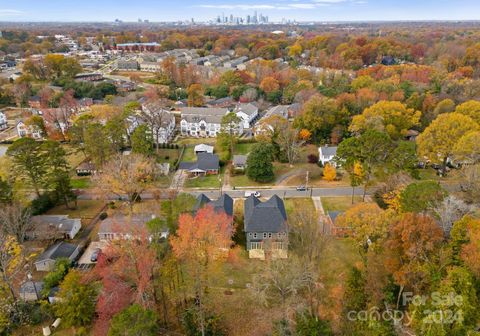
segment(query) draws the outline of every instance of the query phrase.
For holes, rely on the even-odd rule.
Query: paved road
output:
[[[337,187],[335,188],[314,188],[307,191],[298,191],[294,188],[259,189],[262,197],[272,197],[274,194],[282,198],[287,197],[287,198],[298,197],[317,197],[350,196],[352,192],[352,187]],[[205,190],[182,190],[181,192],[189,193],[195,196],[203,193],[209,197],[214,198],[220,197],[220,189],[207,189]],[[223,192],[234,198],[243,198],[245,195],[245,189],[243,190],[224,190]],[[95,199],[100,198],[96,195],[85,191],[77,197],[81,200]],[[141,194],[141,199],[153,199],[159,194],[146,192]],[[356,188],[355,195],[361,196],[363,193],[363,188]],[[110,195],[108,200],[118,200],[120,196],[116,195]],[[167,190],[161,190],[166,198],[168,194]],[[252,189],[248,189],[248,191],[252,191]],[[371,194],[371,192],[367,192],[367,194]]]

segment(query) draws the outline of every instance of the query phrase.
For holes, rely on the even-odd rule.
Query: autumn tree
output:
[[[337,107],[335,100],[317,95],[312,97],[304,104],[302,113],[299,117],[295,119],[295,127],[309,130],[314,135],[314,139],[319,136],[326,138],[330,135],[331,129],[337,124],[341,122],[343,117]]]
[[[471,164],[475,164],[480,162],[480,131],[472,131],[462,136],[459,140],[455,145],[453,149],[453,155],[456,160],[462,162]]]
[[[404,288],[409,288],[419,290],[428,288],[432,281],[433,269],[437,267],[437,256],[443,240],[443,232],[431,217],[410,213],[406,213],[398,220],[389,226],[388,235],[384,245],[386,255],[385,260],[385,266],[392,275],[396,283],[401,287],[398,298],[399,300]]]
[[[335,166],[327,162],[323,170],[323,178],[327,181],[334,181],[336,178],[336,170]]]
[[[419,213],[435,207],[446,197],[446,191],[442,188],[438,182],[432,181],[420,181],[409,184],[400,194],[400,206],[403,212],[415,212]]]
[[[182,214],[179,219],[179,225],[175,236],[169,239],[171,244],[174,255],[181,261],[189,275],[191,283],[189,285],[190,291],[190,295],[195,298],[195,308],[202,336],[205,335],[205,324],[207,313],[206,301],[213,278],[212,274],[225,259],[232,244],[233,228],[232,223],[232,219],[223,212],[216,212],[212,207],[208,206],[201,209],[193,216],[190,214]]]
[[[158,153],[161,141],[163,141],[162,136],[166,136],[167,133],[166,130],[172,117],[166,110],[158,106],[150,105],[142,108],[139,116],[148,126],[150,132],[155,144],[156,151]],[[193,106],[198,106],[194,104]]]
[[[281,126],[275,139],[276,143],[278,143],[280,150],[284,153],[289,164],[292,165],[298,160],[300,153],[301,148],[305,141],[300,136],[300,131],[288,123]]]
[[[442,164],[442,171],[444,171],[449,157],[453,154],[454,148],[458,141],[466,134],[473,131],[479,131],[480,127],[471,117],[458,113],[446,113],[438,116],[417,138],[418,152],[420,158],[425,157],[433,162]]]
[[[67,326],[79,327],[88,325],[93,321],[95,310],[95,301],[98,293],[92,284],[83,282],[81,275],[78,271],[71,270],[60,284],[60,289],[58,295],[60,299],[55,303],[54,308],[57,315],[61,318],[63,323]]]
[[[152,154],[153,142],[152,136],[148,129],[147,125],[140,125],[136,127],[131,136],[132,152],[148,156]]]
[[[85,151],[90,159],[94,162],[97,167],[101,167],[110,157],[112,153],[112,147],[110,142],[106,134],[105,127],[100,123],[95,122],[87,125],[85,129],[84,138]]]
[[[279,90],[280,86],[277,80],[273,77],[267,77],[263,79],[260,84],[260,88],[266,93],[269,94],[271,93]]]
[[[112,193],[121,197],[125,197],[132,212],[134,203],[140,199],[140,195],[155,178],[154,171],[154,165],[152,161],[139,154],[133,154],[126,156],[119,154],[115,156],[108,162],[103,167],[101,172],[94,177],[100,193],[107,197]]]
[[[203,87],[199,84],[193,84],[188,87],[187,91],[188,97],[188,106],[194,107],[203,106],[204,104],[204,96]]]
[[[221,133],[220,137],[224,136],[228,143],[227,144],[228,150],[231,157],[234,153],[234,149],[236,141],[236,138],[239,134],[239,127],[241,120],[234,112],[230,112],[222,117],[221,124]]]
[[[471,100],[457,106],[455,110],[455,112],[463,115],[468,116],[472,119],[477,123],[480,124],[480,101],[472,100]]]
[[[361,115],[354,116],[349,129],[356,134],[361,133],[368,129],[374,129],[378,131],[385,132],[393,139],[398,139],[405,134],[411,128],[419,124],[421,112],[407,107],[402,103],[394,101],[381,101],[365,109]]]

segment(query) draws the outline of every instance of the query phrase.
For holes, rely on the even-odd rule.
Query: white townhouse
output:
[[[214,108],[192,107],[181,108],[181,116],[180,129],[182,135],[198,137],[216,137],[221,130],[221,123],[224,116],[229,113],[229,110],[225,108]],[[241,122],[238,126],[238,134],[243,134],[243,123]]]
[[[264,135],[271,135],[274,131],[274,127],[268,123],[268,119],[273,116],[276,116],[288,120],[289,111],[290,105],[278,105],[272,107],[266,111],[262,118],[259,120],[255,126],[254,132],[255,136]]]
[[[2,112],[0,112],[0,131],[3,130],[7,129],[8,128],[8,124],[6,115]]]
[[[175,116],[171,113],[159,105],[154,103],[148,104],[142,104],[142,112],[138,111],[133,115],[127,118],[127,122],[129,123],[127,131],[130,136],[136,128],[141,124],[145,124],[148,126],[153,138],[153,141],[160,144],[169,142],[173,138],[175,131]],[[149,122],[150,117],[153,122]],[[151,126],[155,124],[155,127]]]
[[[254,123],[258,116],[258,111],[259,111],[258,107],[250,103],[243,104],[242,103],[238,104],[237,105],[233,111],[242,121],[244,130],[252,127]]]

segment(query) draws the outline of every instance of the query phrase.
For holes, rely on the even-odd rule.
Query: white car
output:
[[[259,197],[261,196],[261,193],[257,191],[246,191],[245,193],[245,197],[247,198],[252,195],[258,198]]]

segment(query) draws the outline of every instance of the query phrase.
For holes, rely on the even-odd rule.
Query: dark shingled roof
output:
[[[245,200],[244,209],[244,224],[246,232],[271,232],[275,233],[285,231],[286,229],[286,223],[287,217],[285,207],[283,201],[276,195],[272,196],[268,201],[262,202],[257,198],[252,195]]]
[[[178,169],[183,169],[191,171],[192,170],[200,170],[204,171],[211,170],[219,170],[219,159],[217,155],[208,153],[197,153],[197,162],[181,162]]]
[[[75,245],[64,242],[60,242],[53,245],[51,246],[38,257],[36,262],[41,262],[47,260],[55,260],[61,258],[70,258],[70,257],[74,252],[77,248],[77,246]]]
[[[233,199],[228,195],[224,194],[218,199],[214,201],[209,198],[204,194],[202,194],[197,197],[196,205],[195,203],[194,210],[195,212],[202,208],[206,205],[211,205],[217,213],[220,212],[225,212],[229,216],[233,216]]]

